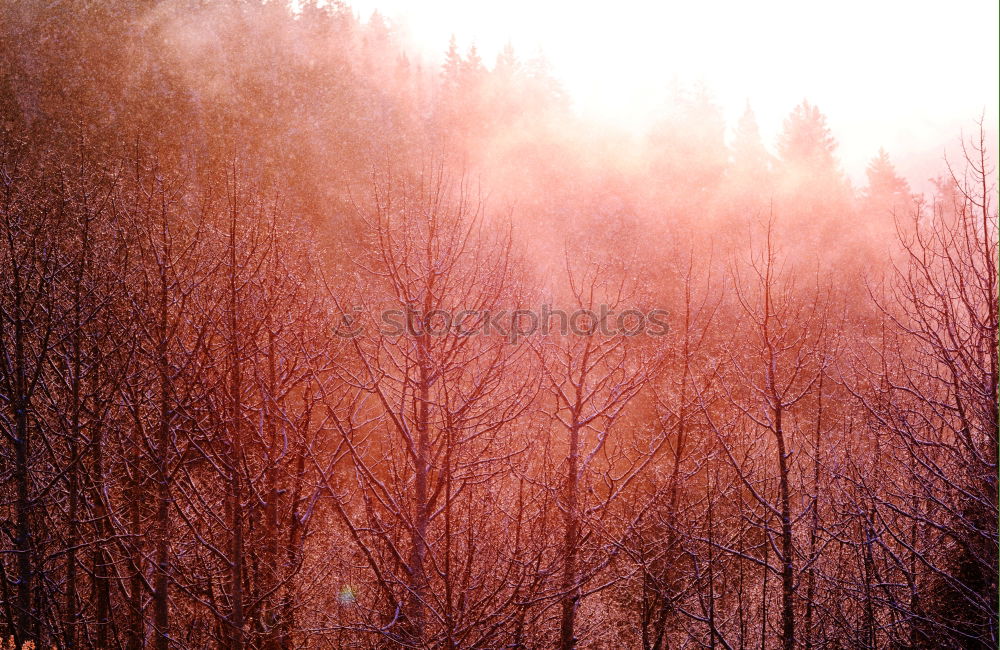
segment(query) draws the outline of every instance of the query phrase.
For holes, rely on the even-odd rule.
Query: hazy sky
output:
[[[821,107],[840,143],[840,159],[857,180],[867,160],[883,145],[909,176],[923,174],[928,159],[939,158],[943,143],[957,139],[959,129],[970,126],[984,109],[989,123],[996,124],[998,91],[998,4],[996,0],[961,0],[945,3],[917,0],[885,2],[854,0],[835,2],[792,1],[666,2],[623,0],[604,2],[537,0],[352,0],[349,4],[366,20],[375,8],[395,23],[403,22],[413,43],[427,59],[440,57],[453,33],[463,51],[474,42],[488,65],[508,40],[524,58],[542,50],[581,113],[638,131],[661,104],[670,79],[706,82],[733,125],[748,98],[756,111],[765,140],[771,145],[785,115],[804,97]]]

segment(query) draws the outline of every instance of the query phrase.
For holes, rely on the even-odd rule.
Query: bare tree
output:
[[[46,486],[34,466],[45,452],[45,441],[36,439],[41,431],[39,400],[53,346],[62,305],[56,291],[57,277],[64,262],[59,255],[58,235],[68,217],[70,197],[61,191],[57,175],[46,169],[44,162],[34,158],[25,143],[13,143],[0,149],[0,226],[3,239],[0,260],[0,350],[0,424],[5,438],[4,505],[13,511],[4,521],[5,551],[2,561],[4,599],[9,631],[17,643],[42,638],[42,618],[47,602],[41,597],[38,572],[39,552],[38,530]],[[10,584],[16,585],[16,594],[9,594]],[[14,579],[7,578],[8,570],[13,570]],[[8,555],[14,560],[8,565]]]
[[[638,476],[664,444],[663,432],[655,429],[647,440],[641,433],[631,439],[613,436],[619,419],[655,371],[661,354],[642,337],[633,339],[635,323],[622,316],[635,305],[629,300],[637,295],[620,270],[596,262],[579,270],[567,255],[568,310],[553,315],[562,319],[555,330],[548,322],[534,349],[541,363],[546,394],[541,406],[562,436],[554,437],[555,475],[548,477],[562,520],[562,539],[559,553],[560,579],[558,587],[559,619],[559,648],[571,649],[579,642],[576,619],[582,599],[604,587],[590,583],[610,563],[620,543],[620,532],[605,530],[602,521],[609,508]]]
[[[354,466],[349,483],[332,475],[333,466],[321,468],[344,526],[368,567],[378,599],[364,604],[378,612],[377,622],[360,620],[360,628],[405,646],[470,647],[491,638],[510,624],[524,577],[517,550],[484,543],[503,533],[517,534],[520,513],[513,511],[512,494],[499,480],[520,450],[511,427],[532,399],[533,384],[523,362],[525,347],[502,324],[500,332],[483,331],[497,315],[517,300],[517,284],[513,276],[509,236],[488,234],[482,206],[463,177],[451,177],[448,165],[436,161],[414,178],[375,174],[370,206],[362,209],[372,237],[371,253],[359,262],[365,277],[356,324],[362,327],[348,340],[351,353],[341,376],[354,392],[340,399],[331,413]]]
[[[995,169],[989,157],[982,128],[977,138],[964,146],[965,170],[960,173],[949,166],[950,176],[941,186],[941,195],[928,214],[918,209],[909,223],[899,222],[904,257],[887,292],[874,297],[889,326],[878,360],[869,367],[879,386],[878,393],[855,392],[883,430],[893,434],[892,457],[903,481],[877,499],[882,518],[910,521],[912,534],[896,525],[891,533],[914,563],[909,573],[914,588],[907,615],[914,645],[926,646],[948,638],[950,643],[987,648],[996,644],[997,519],[997,209],[993,202]]]
[[[767,574],[773,573],[780,577],[780,639],[784,648],[796,647],[797,556],[794,526],[800,515],[793,512],[795,473],[804,443],[797,413],[820,388],[826,362],[821,352],[829,312],[818,285],[802,298],[793,279],[783,274],[774,241],[773,218],[765,226],[763,247],[752,253],[747,269],[735,268],[732,273],[734,293],[744,316],[726,355],[733,374],[723,375],[721,385],[733,410],[733,419],[724,425],[713,420],[716,437],[749,496],[753,509],[745,512],[749,522],[763,532],[756,556],[741,552],[742,558],[758,563],[763,571],[761,606],[761,644],[767,639]],[[773,454],[773,469],[761,466],[765,454]],[[773,549],[777,566],[767,557]],[[761,431],[771,435],[760,439]]]

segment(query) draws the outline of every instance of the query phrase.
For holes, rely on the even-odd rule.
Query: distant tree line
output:
[[[542,58],[522,59],[508,46],[491,66],[452,40],[440,67],[409,57],[397,28],[377,14],[363,22],[341,3],[111,1],[99,3],[0,2],[0,645],[96,649],[265,648],[996,648],[998,641],[998,347],[996,170],[982,124],[958,160],[945,161],[931,196],[915,196],[882,150],[871,160],[864,188],[854,188],[839,166],[834,139],[820,110],[805,100],[789,114],[773,151],[763,144],[750,106],[730,132],[707,90],[677,85],[654,128],[632,140],[579,119]],[[575,310],[668,309],[667,337],[538,332],[516,339],[429,331],[436,313],[476,315],[544,304]],[[391,336],[378,326],[384,309],[404,309],[418,327]]]

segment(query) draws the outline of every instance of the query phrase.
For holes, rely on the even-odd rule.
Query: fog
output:
[[[967,2],[933,8],[899,3],[677,5],[510,2],[494,4],[229,0],[0,1],[0,650],[246,650],[339,649],[996,648],[998,643],[998,397],[997,6]]]
[[[575,111],[613,127],[635,132],[647,128],[667,101],[667,88],[672,81],[705,84],[717,99],[729,124],[734,124],[748,100],[757,114],[765,142],[772,145],[790,108],[805,98],[821,106],[830,117],[832,131],[841,142],[840,157],[852,180],[861,184],[868,159],[882,146],[896,157],[901,173],[922,188],[940,159],[944,144],[981,114],[991,126],[997,122],[998,68],[998,9],[994,2],[967,0],[950,5],[947,11],[930,3],[849,1],[833,6],[788,1],[772,2],[652,3],[630,0],[609,6],[601,3],[511,1],[492,4],[435,0],[416,4],[399,0],[363,0],[351,6],[364,19],[377,10],[405,34],[413,51],[429,62],[440,62],[444,44],[454,35],[463,49],[474,44],[489,62],[509,43],[525,54],[543,53],[573,100]]]

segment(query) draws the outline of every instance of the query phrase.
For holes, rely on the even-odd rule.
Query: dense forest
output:
[[[654,126],[638,136],[620,135],[581,119],[544,59],[506,49],[495,59],[442,42],[443,65],[423,61],[379,13],[362,20],[345,4],[243,0],[62,2],[1,0],[0,28],[0,646],[13,649],[616,648],[996,648],[998,643],[998,211],[990,125],[970,120],[956,157],[942,158],[932,191],[915,194],[885,151],[874,151],[862,186],[851,182],[837,159],[837,143],[820,108],[805,100],[790,110],[776,142],[763,142],[751,106],[730,125],[706,88],[676,83]],[[663,327],[623,328],[622,313]]]

